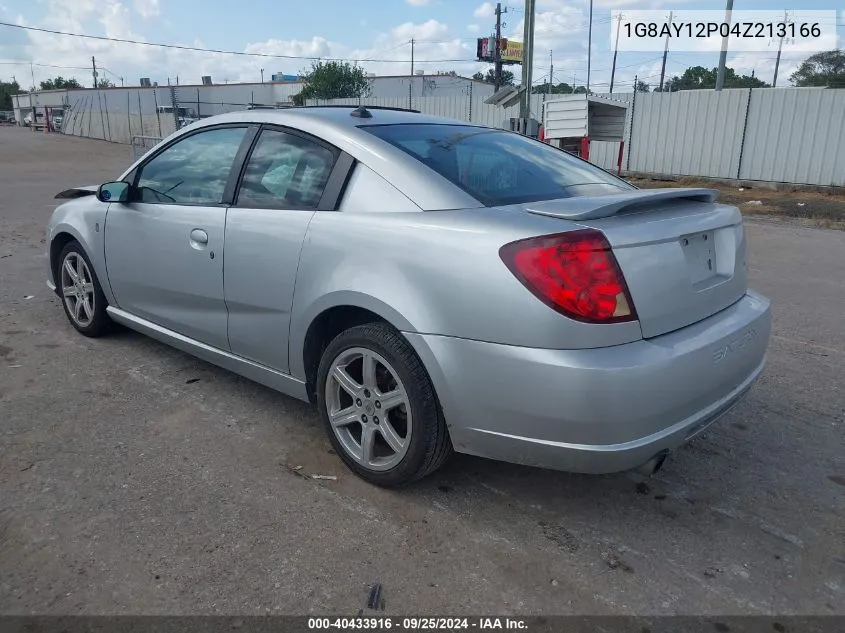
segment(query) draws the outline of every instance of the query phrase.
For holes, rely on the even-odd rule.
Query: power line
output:
[[[27,61],[4,61],[0,63],[0,64],[5,65],[30,65],[39,67],[43,67],[61,69],[88,70],[88,67],[67,66],[61,65],[45,64]]]
[[[82,38],[94,40],[180,50],[208,53],[233,55],[251,57],[316,61],[350,61],[380,63],[396,63],[407,64],[409,60],[363,58],[349,57],[345,58],[320,56],[303,56],[263,53],[255,53],[217,49],[204,48],[173,44],[169,44],[110,37],[67,32],[3,22],[0,22],[0,26],[65,36]],[[475,59],[439,59],[435,60],[417,60],[418,63],[442,63],[475,62]]]

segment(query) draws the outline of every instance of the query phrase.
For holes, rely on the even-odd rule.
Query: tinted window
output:
[[[302,137],[273,130],[264,130],[248,161],[236,203],[241,207],[297,209],[295,208],[313,209],[318,205],[335,161],[335,152]]]
[[[632,186],[604,171],[563,151],[515,133],[473,126],[426,124],[405,124],[401,125],[365,126],[365,130],[401,149],[466,191],[484,204],[492,206],[568,197],[606,194],[632,190]]]
[[[221,128],[194,134],[175,143],[142,167],[138,185],[142,202],[181,204],[217,204],[222,202],[225,187],[237,152],[246,132],[246,128]]]

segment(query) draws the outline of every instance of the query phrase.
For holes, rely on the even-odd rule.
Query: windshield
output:
[[[601,195],[634,190],[632,186],[599,168],[551,146],[512,132],[473,126],[433,124],[399,124],[391,125],[361,126],[363,129],[411,155],[486,205],[495,206],[571,197]]]

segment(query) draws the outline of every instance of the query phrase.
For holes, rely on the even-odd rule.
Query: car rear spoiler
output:
[[[55,199],[73,199],[97,194],[98,186],[93,185],[91,186],[82,186],[65,190],[55,195]]]
[[[630,211],[656,204],[685,201],[711,203],[715,201],[719,194],[718,190],[702,188],[665,188],[659,189],[640,190],[618,194],[587,197],[574,197],[526,204],[526,208],[530,213],[572,220],[589,220],[610,217],[624,210]]]

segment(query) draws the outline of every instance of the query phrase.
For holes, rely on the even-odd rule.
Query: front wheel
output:
[[[101,287],[90,261],[79,243],[75,240],[69,242],[61,251],[57,272],[58,289],[67,317],[75,329],[86,336],[97,337],[106,331],[111,321],[106,311],[107,303]]]
[[[409,344],[398,332],[385,324],[374,323],[354,327],[339,334],[329,345],[322,356],[317,376],[317,397],[319,410],[334,448],[350,469],[367,481],[380,486],[398,486],[420,479],[440,467],[451,453],[452,448],[443,416],[427,372]]]

